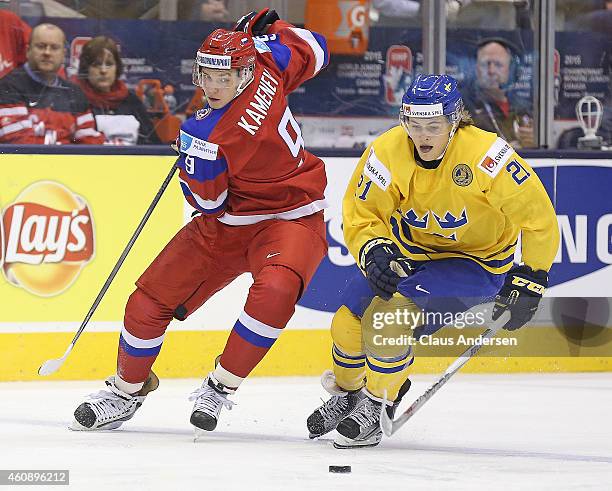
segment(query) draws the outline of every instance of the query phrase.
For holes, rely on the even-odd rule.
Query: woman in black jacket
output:
[[[157,144],[161,143],[156,133],[152,122],[142,101],[131,91],[127,87],[124,81],[120,80],[123,68],[117,44],[110,38],[103,36],[99,36],[92,39],[83,47],[80,58],[77,82],[85,94],[92,107],[98,129],[106,135],[106,143],[120,145],[149,144]]]

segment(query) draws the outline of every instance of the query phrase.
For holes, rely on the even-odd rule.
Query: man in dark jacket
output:
[[[103,144],[104,136],[96,130],[95,120],[85,96],[79,88],[60,77],[58,73],[64,61],[66,40],[63,31],[53,24],[40,24],[33,29],[27,51],[27,63],[11,72],[0,80],[0,143],[39,144],[65,144],[69,143],[92,144]]]

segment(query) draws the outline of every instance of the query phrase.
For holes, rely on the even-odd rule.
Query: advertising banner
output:
[[[0,380],[35,380],[37,368],[44,360],[62,355],[171,166],[172,157],[55,155],[0,155],[2,174],[0,182],[0,352]],[[563,325],[573,314],[582,318],[599,337],[609,335],[612,282],[612,209],[608,197],[612,184],[612,161],[602,160],[563,160],[545,159],[531,161],[556,208],[562,240],[551,273],[547,295],[553,301],[543,302],[535,322],[549,327]],[[256,372],[261,375],[315,375],[329,365],[329,325],[349,279],[357,268],[342,239],[341,200],[357,158],[325,158],[329,184],[326,195],[331,207],[325,211],[329,250],[281,338]],[[139,275],[191,215],[176,180],[169,187],[93,317],[65,367],[54,377],[79,379],[104,377],[114,370],[118,333],[121,328],[125,304]],[[156,368],[161,376],[202,376],[223,348],[227,334],[242,311],[252,278],[245,273],[183,322],[172,321]],[[533,358],[507,368],[500,356],[495,363],[474,368],[486,371],[497,370],[608,369],[599,361],[576,365],[569,355],[560,361],[550,356],[539,364]],[[558,347],[567,345],[567,332],[555,329],[554,335],[540,333],[537,343],[553,339]],[[414,367],[418,372],[439,371],[441,360],[431,357]],[[579,349],[586,349],[582,341],[585,329],[571,332]],[[598,357],[612,338],[591,345]],[[570,298],[569,311],[557,302],[564,297]]]
[[[31,323],[56,324],[52,329],[60,329],[61,323],[75,323],[83,318],[135,229],[174,161],[171,157],[48,155],[0,155],[2,178],[0,182],[0,206],[3,224],[0,287],[0,332],[9,330],[7,326],[26,326]],[[135,280],[182,224],[182,197],[178,183],[172,182],[95,314],[98,321],[120,322],[125,301],[133,289]]]

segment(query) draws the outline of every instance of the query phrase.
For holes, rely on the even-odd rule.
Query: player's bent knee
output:
[[[290,299],[292,303],[296,302],[302,289],[302,280],[299,275],[288,267],[277,265],[270,265],[263,268],[257,276],[256,283],[263,283],[271,296],[275,298]]]
[[[154,299],[138,287],[130,296],[127,303],[125,312],[124,321],[125,327],[130,331],[135,329],[139,332],[150,330],[163,333],[173,317],[173,313],[171,309]]]
[[[278,319],[277,323],[286,323],[293,314],[298,299],[302,290],[302,280],[297,273],[286,267],[278,265],[270,265],[265,267],[256,275],[254,284],[250,288],[246,309],[250,311],[262,310],[271,311],[275,313],[274,317]]]
[[[375,357],[392,359],[404,356],[410,348],[413,337],[414,329],[422,324],[422,310],[410,299],[396,294],[388,302],[376,296],[364,313],[361,322],[364,346],[367,353]]]

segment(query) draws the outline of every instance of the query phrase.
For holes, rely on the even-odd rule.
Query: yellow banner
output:
[[[86,155],[0,155],[0,209],[3,214],[0,286],[0,330],[3,323],[5,333],[13,325],[43,322],[47,323],[80,322],[86,314],[172,165],[173,157]],[[126,301],[134,287],[134,282],[151,261],[183,224],[183,197],[176,178],[167,189],[95,314],[96,321],[121,322]]]

